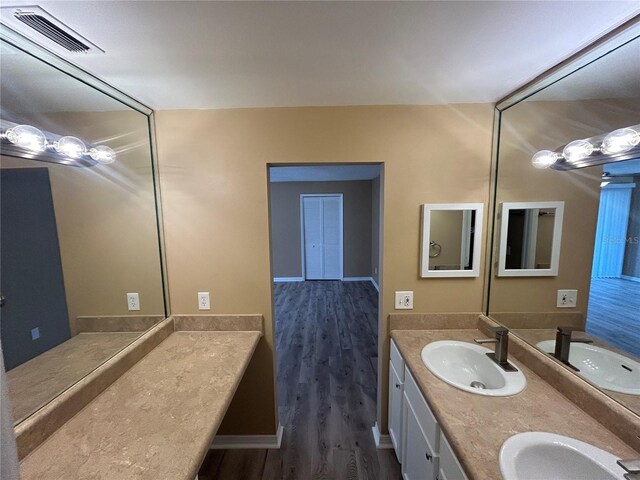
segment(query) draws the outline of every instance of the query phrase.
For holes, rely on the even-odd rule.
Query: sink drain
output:
[[[477,389],[486,389],[486,387],[484,383],[478,381],[475,381],[471,382],[470,386]]]

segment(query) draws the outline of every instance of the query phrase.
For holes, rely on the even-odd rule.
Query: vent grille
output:
[[[25,12],[15,12],[14,17],[67,50],[75,53],[86,52],[90,50],[90,47],[60,28],[44,17],[35,13]]]
[[[18,6],[9,6],[1,5],[0,10],[0,23],[7,27],[39,44],[46,49],[63,56],[70,55],[104,54],[104,50],[51,14],[38,5]],[[5,0],[0,0],[3,4]]]

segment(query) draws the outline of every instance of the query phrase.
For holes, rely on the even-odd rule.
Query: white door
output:
[[[302,199],[304,259],[305,263],[305,278],[310,280],[319,279],[342,279],[343,248],[342,229],[342,195],[303,195]]]

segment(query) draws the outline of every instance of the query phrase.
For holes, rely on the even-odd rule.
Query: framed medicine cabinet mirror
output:
[[[422,209],[422,230],[420,275],[424,278],[433,277],[479,277],[479,271],[483,216],[483,203],[458,203],[456,204],[423,204]]]
[[[502,206],[500,217],[500,238],[498,276],[554,276],[558,274],[564,206],[564,202],[504,202]]]

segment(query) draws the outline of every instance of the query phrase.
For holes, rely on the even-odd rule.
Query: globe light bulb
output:
[[[609,133],[604,139],[602,143],[602,151],[607,154],[613,155],[623,153],[631,149],[640,143],[640,133],[632,128],[622,128]]]
[[[584,159],[589,156],[593,153],[595,149],[593,145],[589,141],[585,140],[575,140],[566,145],[562,153],[565,159],[569,162],[574,163]]]
[[[18,125],[7,130],[4,135],[6,139],[13,144],[27,150],[34,152],[40,152],[44,151],[47,145],[46,137],[42,131],[30,125]]]
[[[547,168],[556,162],[560,156],[556,153],[552,151],[548,150],[542,150],[533,155],[531,162],[533,166],[540,169]]]
[[[110,164],[114,162],[116,158],[116,152],[108,146],[104,145],[99,145],[90,149],[89,154],[93,160],[105,165]]]
[[[82,155],[86,153],[86,147],[84,143],[79,138],[71,136],[64,136],[54,143],[54,149],[59,153],[70,158],[74,159],[78,159],[82,157]]]

